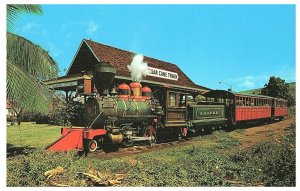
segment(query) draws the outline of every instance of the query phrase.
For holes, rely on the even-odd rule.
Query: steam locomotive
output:
[[[88,96],[85,102],[84,113],[85,122],[86,124],[84,128],[62,128],[62,137],[46,148],[55,151],[77,149],[92,152],[104,145],[111,145],[117,146],[121,144],[125,146],[130,146],[139,141],[147,141],[154,144],[158,139],[171,138],[184,138],[189,135],[204,131],[209,131],[220,128],[229,129],[245,123],[261,121],[266,122],[283,119],[287,114],[287,101],[267,96],[235,93],[223,90],[213,90],[203,94],[201,98],[196,101],[197,95],[190,95],[182,91],[168,90],[164,91],[163,89],[154,92],[147,86],[142,87],[141,83],[137,82],[131,82],[130,84],[122,83],[118,84],[117,91],[113,88],[110,94],[108,93],[117,70],[108,64],[103,63],[93,66],[93,81],[98,92]]]

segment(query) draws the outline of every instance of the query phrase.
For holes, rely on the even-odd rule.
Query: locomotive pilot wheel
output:
[[[96,140],[92,139],[93,140],[87,140],[86,148],[89,152],[93,152],[96,151],[97,147],[98,149],[98,144]]]

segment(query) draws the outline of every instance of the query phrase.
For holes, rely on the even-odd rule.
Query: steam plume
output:
[[[148,66],[146,62],[143,62],[143,55],[139,54],[138,54],[134,56],[132,61],[130,65],[127,65],[127,67],[131,73],[131,77],[133,81],[138,81],[139,83],[142,79],[144,75],[145,76],[150,73]]]

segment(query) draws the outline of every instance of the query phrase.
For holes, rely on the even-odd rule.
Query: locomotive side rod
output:
[[[133,137],[129,140],[136,141],[147,141],[147,140],[151,141],[153,139],[150,137]]]

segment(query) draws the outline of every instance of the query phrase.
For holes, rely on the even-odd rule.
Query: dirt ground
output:
[[[274,140],[278,142],[282,139],[282,136],[286,134],[288,130],[287,128],[290,124],[295,123],[295,116],[290,116],[285,119],[285,120],[269,124],[247,128],[241,133],[237,131],[230,132],[232,136],[233,136],[239,140],[241,149],[245,149],[250,147],[260,142],[270,140]]]
[[[295,123],[295,116],[291,116],[281,121],[275,122],[270,124],[258,125],[257,124],[245,127],[245,128],[235,130],[230,132],[225,132],[229,135],[239,140],[240,145],[239,146],[241,150],[246,149],[260,142],[270,140],[280,142],[282,136],[286,134],[288,130],[287,128],[290,124]],[[121,148],[116,152],[105,153],[104,151],[97,151],[93,153],[89,153],[90,156],[97,158],[102,158],[109,159],[114,157],[133,156],[139,153],[150,152],[162,149],[174,148],[194,144],[201,145],[207,147],[211,146],[217,143],[213,140],[207,139],[204,137],[208,135],[201,135],[202,137],[195,138],[191,138],[186,140],[166,142],[164,143],[159,143],[151,146],[146,144],[144,145],[135,146],[127,148]]]

